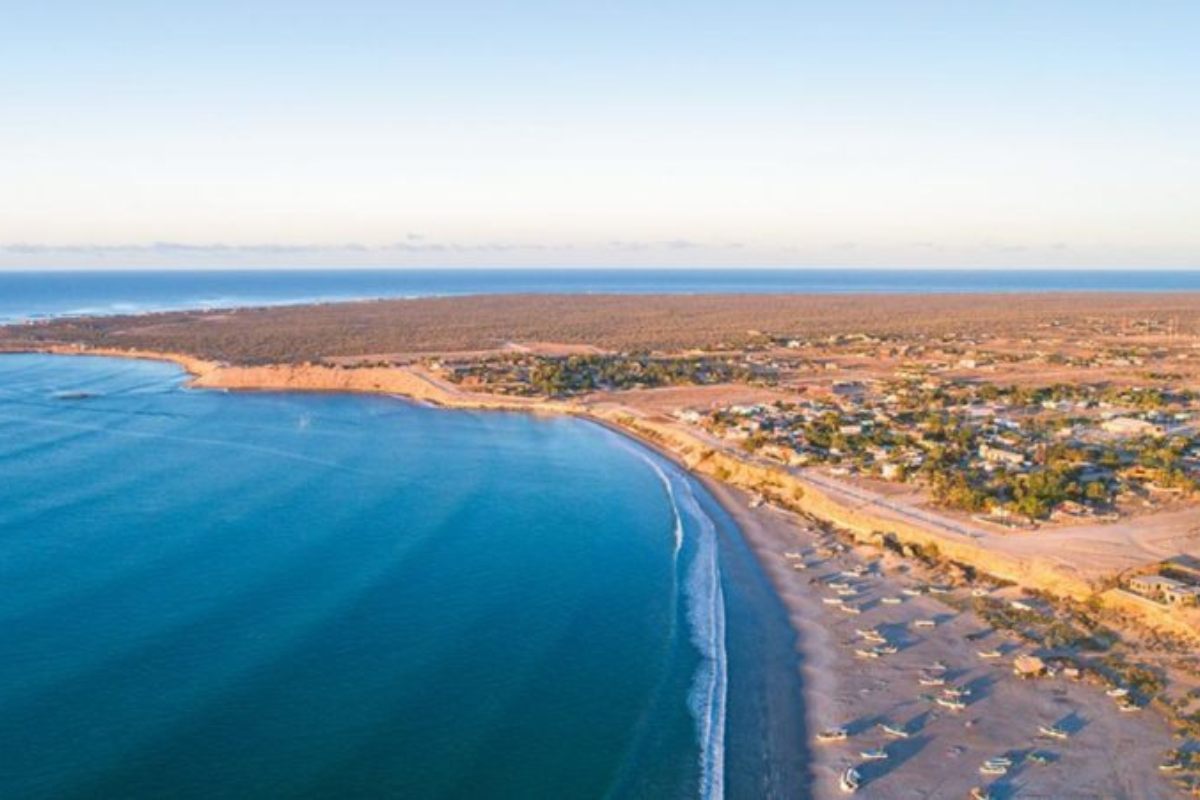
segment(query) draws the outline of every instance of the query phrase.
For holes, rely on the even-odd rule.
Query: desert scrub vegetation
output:
[[[510,342],[548,342],[585,344],[618,351],[680,351],[748,347],[776,337],[953,337],[1037,336],[1050,321],[1089,330],[1118,329],[1132,314],[1149,321],[1175,317],[1184,332],[1200,327],[1200,294],[1088,295],[1052,294],[1013,296],[977,295],[920,296],[790,295],[502,295],[342,303],[219,311],[199,311],[59,320],[0,328],[0,344],[11,349],[57,343],[167,351],[241,364],[316,361],[326,357],[378,354],[409,354],[501,349]]]

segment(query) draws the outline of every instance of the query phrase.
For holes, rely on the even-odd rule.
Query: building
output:
[[[979,454],[986,462],[1010,465],[1019,467],[1024,465],[1026,461],[1024,454],[1004,448],[991,445],[984,443],[979,446]]]
[[[1200,596],[1200,587],[1193,586],[1174,579],[1159,575],[1144,575],[1131,578],[1129,584],[1133,591],[1145,597],[1170,605],[1195,604]]]
[[[1101,428],[1106,432],[1122,436],[1141,436],[1145,435],[1156,436],[1162,436],[1165,431],[1163,426],[1144,420],[1131,417],[1115,417],[1102,423]]]
[[[1181,554],[1173,557],[1162,563],[1163,568],[1171,573],[1187,579],[1194,583],[1200,584],[1200,559],[1190,556]]]
[[[1034,678],[1044,676],[1047,672],[1047,667],[1044,661],[1040,657],[1029,655],[1020,655],[1014,661],[1014,674],[1022,678]]]

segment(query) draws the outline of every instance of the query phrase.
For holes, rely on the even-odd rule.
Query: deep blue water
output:
[[[587,422],[509,414],[440,411],[382,397],[193,391],[170,365],[94,358],[12,355],[0,357],[0,798],[93,797],[576,797],[797,796],[805,795],[802,714],[792,635],[759,570],[728,519],[701,486],[639,447]]]
[[[190,308],[297,303],[326,300],[516,292],[719,293],[881,293],[1067,291],[1200,291],[1200,272],[1140,270],[1117,271],[808,269],[804,270],[724,269],[700,270],[576,269],[432,269],[424,270],[333,270],[0,272],[0,322],[63,315],[130,313]]]

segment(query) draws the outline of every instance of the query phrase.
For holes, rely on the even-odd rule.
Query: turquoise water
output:
[[[188,308],[208,308],[376,298],[474,294],[551,293],[892,293],[1095,291],[1200,291],[1200,271],[1175,270],[867,269],[493,269],[340,269],[215,271],[211,270],[0,272],[0,322],[84,314],[122,314]]]
[[[657,457],[590,423],[510,414],[446,412],[379,397],[191,391],[172,365],[108,359],[12,355],[0,360],[0,797],[570,797],[795,796],[806,794],[800,700],[791,632],[745,546],[707,493]]]

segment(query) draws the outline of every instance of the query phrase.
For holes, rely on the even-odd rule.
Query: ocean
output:
[[[1104,271],[1062,270],[704,269],[473,269],[166,271],[74,271],[40,272],[0,271],[0,323],[70,315],[141,313],[189,308],[211,308],[381,298],[538,292],[557,293],[873,293],[1020,292],[1073,291],[1200,291],[1200,272],[1149,270]]]
[[[115,797],[141,798],[800,797],[807,795],[802,701],[792,632],[780,605],[732,522],[701,486],[656,454],[599,426],[581,420],[431,409],[389,397],[191,391],[174,365],[88,357],[0,355],[0,733],[0,797]]]

